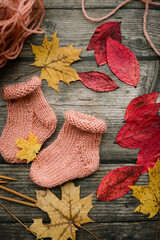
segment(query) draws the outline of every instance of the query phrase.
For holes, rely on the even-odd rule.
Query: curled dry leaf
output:
[[[121,41],[120,22],[110,22],[102,24],[95,30],[95,31],[91,39],[87,48],[87,50],[90,50],[95,49],[95,57],[97,64],[98,65],[100,66],[106,63],[107,63],[106,43],[106,37],[108,37],[108,36],[120,42],[122,42]]]
[[[37,137],[31,132],[29,135],[29,136],[28,140],[22,139],[24,138],[18,139],[17,138],[16,143],[17,147],[23,149],[19,151],[18,151],[16,155],[16,157],[20,159],[21,160],[27,160],[27,164],[28,163],[32,161],[36,158],[36,155],[39,151],[42,145],[43,144],[39,144],[38,141]]]
[[[129,85],[136,86],[137,86],[138,82],[139,82],[140,72],[138,61],[136,57],[131,50],[130,50],[125,46],[109,37],[107,37],[106,41],[107,41],[106,45],[107,47],[107,58],[108,64],[113,73],[122,81]]]
[[[160,180],[160,160],[158,160],[154,167],[152,169],[148,169],[149,175],[149,185],[139,186],[132,186],[129,188],[133,190],[133,196],[138,199],[139,199],[141,203],[134,211],[135,212],[140,212],[147,215],[148,214],[150,215],[147,217],[151,218],[155,216],[158,211],[159,213],[160,207],[160,184],[159,186]]]
[[[145,94],[141,96],[134,98],[129,104],[126,110],[125,116],[124,120],[127,121],[131,114],[132,116],[135,111],[135,110],[143,106],[145,106],[151,104],[152,104],[156,103],[158,96],[159,93],[157,92],[152,92],[154,93]]]
[[[43,219],[34,219],[34,223],[30,227],[29,229],[37,234],[37,239],[45,238],[49,237],[55,240],[66,240],[69,238],[75,240],[76,238],[76,231],[78,230],[76,226],[81,227],[81,223],[82,224],[94,221],[88,217],[89,211],[93,208],[92,201],[92,194],[80,200],[80,186],[76,187],[74,185],[71,181],[61,187],[62,193],[62,199],[57,198],[50,190],[42,191],[36,191],[37,202],[36,204],[41,210],[47,212],[51,222],[48,224],[43,224]]]
[[[129,191],[130,191],[129,185],[134,185],[135,183],[138,179],[143,169],[143,167],[141,166],[127,166],[119,168],[118,168],[111,171],[103,178],[98,188],[97,193],[97,199],[101,201],[110,201],[119,198],[123,196]]]
[[[90,72],[79,73],[80,78],[82,79],[82,83],[87,87],[93,90],[93,91],[102,92],[112,91],[117,89],[118,87],[117,85],[110,77],[103,73],[99,72],[92,71]]]
[[[32,44],[31,43],[32,50],[35,55],[35,61],[32,65],[39,67],[42,69],[41,74],[41,79],[46,79],[48,83],[48,86],[50,86],[58,92],[59,82],[60,80],[63,81],[69,85],[70,82],[80,80],[79,76],[75,69],[71,68],[70,65],[74,62],[80,60],[79,56],[82,50],[83,49],[77,49],[73,48],[73,45],[61,48],[59,46],[59,40],[57,37],[57,32],[52,35],[51,36],[52,40],[48,41],[46,36],[45,34],[42,46],[36,46]]]

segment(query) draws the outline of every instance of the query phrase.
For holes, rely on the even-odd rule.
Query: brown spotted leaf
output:
[[[67,183],[61,187],[62,193],[62,198],[60,199],[55,196],[50,190],[42,191],[36,191],[37,202],[36,204],[42,211],[47,212],[51,222],[48,224],[44,224],[42,219],[34,219],[34,223],[31,225],[29,229],[37,234],[37,238],[40,239],[49,237],[55,240],[66,240],[69,238],[75,240],[76,238],[76,231],[78,230],[76,226],[81,227],[81,223],[82,224],[94,221],[88,217],[89,211],[93,208],[92,201],[92,194],[84,198],[80,199],[80,186],[76,187],[72,182]]]

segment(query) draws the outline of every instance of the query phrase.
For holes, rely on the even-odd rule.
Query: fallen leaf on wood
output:
[[[137,86],[138,82],[139,82],[140,72],[138,61],[136,57],[131,50],[128,49],[128,48],[117,41],[109,37],[107,37],[106,41],[107,41],[106,45],[107,49],[107,58],[108,64],[113,73],[122,81],[129,85],[136,86]]]
[[[135,212],[140,212],[147,215],[148,214],[150,215],[147,217],[151,218],[155,216],[156,214],[160,209],[160,160],[158,160],[154,167],[152,169],[148,169],[149,175],[149,185],[139,186],[130,186],[130,190],[131,188],[133,191],[133,196],[138,199],[139,199],[141,203],[134,211]]]
[[[117,168],[109,172],[102,180],[98,188],[97,193],[97,199],[101,201],[110,201],[119,198],[123,196],[129,191],[130,191],[129,185],[134,185],[135,183],[138,179],[143,169],[143,167],[141,166],[124,166],[126,167]]]
[[[90,72],[79,73],[80,78],[82,79],[82,83],[87,87],[93,90],[93,91],[102,92],[112,91],[117,89],[118,87],[117,85],[110,77],[103,73],[99,72],[92,71]]]
[[[147,141],[151,138],[158,134],[160,134],[160,116],[155,116],[153,117],[146,117],[142,119],[136,121],[132,121],[125,124],[120,130],[116,138],[116,143],[117,143],[122,146],[128,148],[141,148],[145,143]]]
[[[143,122],[143,118],[144,119],[147,117],[151,117],[156,116],[158,112],[160,107],[160,103],[155,104],[157,103],[153,104],[145,105],[141,107],[140,107],[133,112],[131,113],[130,114],[127,119],[126,122],[137,121],[141,119]]]
[[[39,67],[42,69],[41,74],[41,79],[46,79],[48,83],[48,86],[50,86],[58,92],[59,82],[60,80],[63,81],[69,85],[70,82],[73,81],[81,80],[78,74],[75,69],[71,68],[70,65],[74,62],[80,60],[79,56],[82,50],[83,49],[77,49],[73,48],[73,45],[61,48],[59,46],[59,40],[57,37],[57,32],[52,35],[51,36],[52,40],[48,41],[46,36],[45,34],[42,46],[36,46],[32,44],[31,43],[32,50],[35,55],[35,61],[32,65]]]
[[[147,105],[156,103],[158,96],[159,93],[157,92],[152,92],[154,93],[145,94],[135,98],[131,101],[126,110],[125,116],[124,120],[127,121],[130,116],[131,115],[132,115],[134,111],[143,106],[146,106]]]
[[[16,143],[17,147],[23,149],[19,151],[18,151],[16,155],[16,157],[20,159],[21,160],[27,160],[27,164],[28,163],[32,161],[36,158],[36,155],[39,151],[42,145],[43,144],[39,144],[38,141],[37,137],[31,132],[29,135],[29,136],[28,140],[22,139],[24,138],[18,139],[17,138]]]
[[[98,65],[100,66],[106,63],[107,63],[106,42],[106,37],[108,37],[108,36],[120,42],[122,42],[121,41],[120,22],[110,22],[102,24],[95,30],[95,31],[91,39],[87,48],[87,50],[90,50],[95,49],[95,56],[97,64]]]
[[[142,166],[144,167],[142,173],[144,173],[148,171],[148,168],[153,168],[155,164],[156,163],[158,158],[160,158],[160,133],[159,133],[152,138],[148,140],[145,144],[140,150],[138,154],[137,159],[136,165],[138,166]]]
[[[76,226],[81,227],[81,223],[82,224],[94,221],[88,217],[89,211],[93,208],[92,201],[92,194],[80,200],[80,186],[75,187],[73,183],[69,182],[61,187],[62,193],[62,199],[57,198],[50,190],[42,191],[36,191],[37,202],[36,205],[42,210],[48,213],[49,217],[51,221],[49,224],[44,224],[42,219],[34,219],[34,223],[30,227],[29,229],[37,234],[37,239],[45,238],[49,237],[55,240],[66,240],[69,238],[73,240],[77,239],[76,238],[76,231],[78,230]]]

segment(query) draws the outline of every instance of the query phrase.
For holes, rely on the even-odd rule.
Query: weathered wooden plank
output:
[[[74,180],[74,183],[81,186],[81,198],[85,197],[93,192],[93,205],[95,206],[91,211],[90,215],[97,223],[106,222],[145,221],[147,217],[140,213],[134,213],[134,209],[141,203],[138,200],[131,196],[133,191],[131,191],[125,196],[113,201],[105,202],[97,201],[96,194],[97,188],[102,179],[109,171],[118,167],[125,166],[125,164],[118,165],[116,164],[105,165],[101,164],[98,170],[92,175],[86,178]],[[18,182],[9,182],[6,186],[12,189],[20,192],[35,199],[35,191],[34,189],[38,190],[43,189],[31,181],[29,177],[29,165],[13,165],[1,164],[0,174],[8,176],[13,177],[19,180]],[[15,203],[11,203],[3,200],[3,202],[11,211],[14,214],[23,221],[30,222],[32,218],[41,218],[43,217],[46,222],[47,220],[47,215],[37,208],[33,208],[21,205]],[[8,222],[13,221],[8,214],[6,214],[0,206],[0,222]],[[147,173],[141,176],[136,184],[143,185],[148,185],[148,177]],[[5,192],[0,189],[0,195],[17,198],[10,193]],[[61,188],[57,187],[52,189],[53,192],[60,198],[60,189]],[[156,215],[153,220],[157,219]]]
[[[150,240],[155,240],[155,235],[156,227],[157,223],[149,220],[146,222],[134,222],[128,223],[124,222],[116,223],[94,223],[82,225],[96,235],[98,239],[103,240],[143,240],[141,239]],[[27,231],[21,226],[17,223],[0,223],[0,239],[3,240],[3,239],[8,240],[12,239],[13,240],[17,240],[17,235],[19,239],[32,240],[36,238],[31,234],[31,233]],[[90,240],[95,239],[88,233],[84,230],[80,228],[77,232],[77,240],[85,240],[83,239]],[[32,225],[27,223],[26,225],[28,226]]]
[[[49,10],[46,10],[45,18],[42,25],[47,35],[48,36],[52,34],[58,29],[58,36],[60,39],[60,46],[66,46],[73,43],[75,47],[86,49],[90,39],[95,30],[101,23],[92,23],[85,19],[81,11],[82,10],[76,10],[53,9]],[[122,43],[128,47],[138,56],[145,57],[149,56],[153,56],[157,57],[153,50],[149,46],[144,36],[142,22],[144,11],[143,9],[133,9],[129,12],[130,11],[126,9],[122,9],[106,21],[118,21],[122,22],[121,27],[122,39]],[[147,29],[151,36],[151,38],[156,46],[160,50],[159,36],[160,28],[159,23],[155,20],[160,18],[160,11],[150,11],[147,21]],[[29,56],[33,56],[33,55],[30,49],[30,42],[39,45],[43,39],[43,35],[35,35],[28,38],[21,52],[20,56],[23,57]],[[88,14],[96,18],[101,16],[105,13],[103,9],[97,9],[96,11],[92,10],[88,10]],[[83,51],[82,56],[93,56],[93,51]],[[76,20],[73,24],[74,18]]]
[[[68,1],[60,0],[53,0],[55,1],[49,0],[44,0],[44,4],[46,9],[49,8],[53,8],[58,9],[56,8],[63,9],[71,9],[69,8],[77,9],[81,8],[81,0],[66,0]],[[109,0],[104,1],[102,0],[96,1],[90,0],[86,0],[85,3],[86,10],[88,8],[96,9],[103,8],[104,14],[107,14],[109,10],[106,9],[114,8],[123,2],[121,1],[123,0],[113,0],[115,1]],[[133,9],[131,8],[136,8],[136,9],[140,8],[144,8],[144,4],[139,1],[132,1],[132,2],[123,7],[124,8]],[[151,9],[156,9],[153,7],[151,7]],[[158,7],[157,9],[159,9]]]
[[[52,143],[56,138],[64,122],[64,113],[68,110],[74,110],[93,115],[104,120],[107,124],[108,128],[107,133],[103,134],[100,153],[101,161],[106,162],[130,162],[135,163],[138,150],[124,148],[118,145],[113,143],[120,128],[124,125],[123,121],[126,108],[130,101],[137,96],[147,93],[159,90],[159,82],[158,78],[159,68],[159,61],[139,61],[140,64],[141,74],[140,82],[136,88],[125,84],[119,80],[112,74],[107,65],[97,69],[95,62],[83,61],[73,65],[79,72],[84,71],[98,70],[107,74],[113,78],[120,88],[114,92],[102,93],[94,92],[87,88],[79,81],[71,83],[69,88],[64,82],[60,82],[60,95],[50,88],[48,88],[46,81],[43,81],[42,90],[48,102],[57,115],[58,123],[56,131],[46,142],[43,147],[45,147]],[[6,85],[13,84],[27,80],[31,76],[27,76],[16,81],[14,79],[25,72],[31,71],[34,67],[29,66],[27,62],[13,63],[8,63],[8,67],[2,70],[2,76],[0,84],[0,88]],[[1,113],[0,116],[0,133],[1,133],[5,125],[7,117],[7,113],[6,102],[1,99],[0,104]],[[2,157],[0,157],[0,161],[2,162]]]

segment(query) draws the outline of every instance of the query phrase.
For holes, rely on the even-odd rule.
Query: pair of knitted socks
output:
[[[31,165],[30,174],[31,179],[37,184],[44,187],[53,187],[76,178],[82,178],[91,174],[96,171],[99,165],[99,147],[102,133],[106,132],[106,125],[103,121],[92,116],[72,111],[68,111],[65,115],[65,122],[56,141],[54,142],[48,147],[41,151]],[[0,151],[5,160],[10,163],[22,163],[26,161],[20,161],[16,156],[19,149],[16,145],[16,140],[22,138],[27,139],[31,131],[38,139],[38,143],[43,144],[46,139],[50,137],[55,130],[57,122],[55,114],[46,101],[40,87],[41,85],[41,79],[37,77],[34,77],[26,82],[2,88],[2,96],[7,102],[8,114],[7,123],[2,133],[0,140]]]

